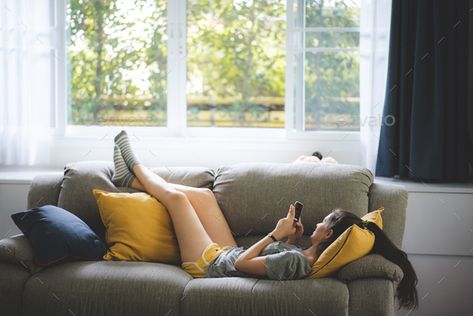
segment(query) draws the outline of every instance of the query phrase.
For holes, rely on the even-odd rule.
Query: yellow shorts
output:
[[[216,243],[210,243],[204,250],[201,256],[194,262],[184,262],[180,265],[186,272],[190,274],[195,278],[201,278],[205,277],[205,270],[208,265],[219,256],[222,252],[231,247],[229,246],[222,247]]]

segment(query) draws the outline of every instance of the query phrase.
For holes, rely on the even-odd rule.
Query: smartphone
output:
[[[298,222],[304,205],[301,202],[297,201],[294,203],[295,209],[294,226]]]

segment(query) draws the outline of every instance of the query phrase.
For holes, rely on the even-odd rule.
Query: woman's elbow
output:
[[[241,271],[243,263],[243,260],[241,260],[237,259],[235,262],[235,267],[236,269]]]

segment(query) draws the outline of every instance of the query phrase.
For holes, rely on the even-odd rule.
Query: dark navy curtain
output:
[[[469,29],[469,19],[473,19],[473,10],[470,9],[469,0],[393,0],[390,37],[389,60],[386,93],[376,169],[376,175],[426,181],[464,181],[469,179],[469,166],[472,149],[472,144],[468,131],[468,114],[472,105],[468,100],[469,91],[468,87],[469,39],[473,34]]]

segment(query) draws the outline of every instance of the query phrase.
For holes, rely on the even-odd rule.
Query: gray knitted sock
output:
[[[117,134],[114,139],[116,145],[117,144],[121,152],[121,154],[127,165],[130,171],[133,171],[133,166],[139,163],[141,163],[140,162],[133,152],[133,151],[129,142],[128,136],[126,132],[123,130],[118,134]]]
[[[122,156],[121,152],[118,145],[114,144],[114,157],[113,155],[115,171],[112,178],[112,182],[118,187],[120,186],[125,187],[131,187],[132,182],[136,177],[128,168],[126,163]]]

